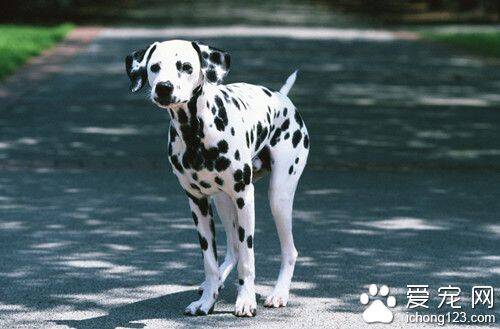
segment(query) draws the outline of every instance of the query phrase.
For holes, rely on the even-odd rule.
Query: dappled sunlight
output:
[[[398,217],[385,220],[372,221],[367,223],[363,222],[355,222],[355,224],[361,225],[383,230],[442,230],[446,228],[445,226],[435,224],[428,220],[416,218],[411,218]]]
[[[132,288],[120,288],[112,289],[95,294],[82,294],[60,295],[52,295],[51,297],[79,304],[83,304],[91,302],[93,304],[103,306],[117,306],[140,301],[149,298],[153,298],[180,292],[188,291],[193,289],[196,287],[190,287],[175,285],[164,284],[162,285],[158,285],[140,286]]]
[[[490,105],[488,101],[483,99],[477,98],[449,98],[427,97],[419,97],[418,101],[423,105],[444,106],[456,106],[479,107],[485,107]]]
[[[490,224],[482,226],[484,227],[484,231],[489,234],[493,234],[497,236],[498,237],[500,237],[500,224],[496,224]]]
[[[162,170],[146,172],[117,171],[113,174],[72,172],[11,172],[0,179],[0,201],[17,203],[22,207],[5,211],[9,219],[0,221],[3,228],[0,232],[4,254],[0,282],[18,293],[2,295],[0,302],[8,308],[7,321],[24,318],[46,321],[48,314],[59,313],[50,320],[77,328],[126,326],[131,323],[156,321],[183,326],[187,320],[180,311],[197,296],[195,289],[204,279],[199,247],[185,197],[171,175]],[[456,180],[452,174],[386,174],[326,171],[321,173],[309,170],[305,174],[296,196],[294,216],[295,241],[299,252],[289,308],[274,312],[261,307],[258,311],[270,316],[269,325],[283,316],[292,316],[298,312],[327,312],[329,317],[358,315],[359,295],[365,285],[375,282],[389,284],[399,300],[404,302],[404,290],[407,284],[425,283],[432,285],[460,284],[464,290],[474,284],[495,282],[500,268],[496,243],[498,227],[489,214],[499,210],[494,192],[480,198],[476,190],[485,188],[484,180],[499,182],[496,173],[487,178],[478,176],[466,181]],[[272,288],[280,268],[280,251],[265,192],[267,183],[265,179],[257,183],[257,215],[255,243],[258,297],[261,302]],[[232,312],[236,289],[234,272],[227,280],[213,318],[220,325],[234,323]],[[221,225],[217,220],[217,241],[225,241]],[[332,181],[333,188],[325,188],[324,181]],[[221,245],[219,252],[221,259],[225,248]],[[478,265],[470,268],[471,260]]]
[[[83,128],[76,128],[72,129],[73,132],[78,133],[92,134],[113,135],[136,135],[140,133],[138,129],[131,127],[114,128],[96,127],[85,127]]]
[[[458,278],[466,279],[487,278],[491,277],[491,273],[486,272],[482,269],[470,268],[461,268],[460,271],[444,271],[435,273],[432,275],[439,277],[443,277],[455,279]]]

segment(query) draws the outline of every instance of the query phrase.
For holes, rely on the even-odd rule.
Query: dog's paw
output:
[[[234,314],[239,317],[252,317],[256,316],[256,303],[255,294],[239,294],[237,299],[236,301],[235,310]]]
[[[198,300],[194,302],[193,302],[188,306],[186,308],[184,312],[184,314],[194,316],[202,316],[210,314],[213,312],[215,301],[215,299],[211,299],[203,298],[203,297]]]
[[[284,307],[288,304],[289,294],[288,290],[280,289],[275,289],[266,299],[264,303],[264,307],[275,308]]]

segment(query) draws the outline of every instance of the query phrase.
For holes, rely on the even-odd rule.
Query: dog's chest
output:
[[[168,150],[169,160],[172,165],[174,173],[178,178],[180,183],[185,190],[193,194],[201,193],[207,195],[217,192],[222,188],[225,178],[225,170],[235,161],[234,157],[229,156],[229,142],[224,133],[218,132],[213,129],[213,121],[198,118],[175,128],[171,125],[170,132]]]

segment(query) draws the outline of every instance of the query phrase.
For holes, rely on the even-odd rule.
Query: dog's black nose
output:
[[[171,95],[174,88],[172,83],[169,81],[165,81],[167,82],[160,82],[156,84],[156,93],[159,98],[169,98]]]

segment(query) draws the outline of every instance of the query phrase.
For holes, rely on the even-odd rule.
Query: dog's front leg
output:
[[[213,215],[209,200],[208,198],[197,198],[189,194],[189,202],[193,217],[198,233],[199,240],[202,251],[205,275],[205,285],[202,295],[200,299],[190,304],[185,310],[185,314],[192,315],[207,315],[213,311],[213,307],[218,296],[219,280],[219,276],[214,226]]]
[[[235,316],[246,316],[251,317],[256,315],[256,302],[254,282],[255,278],[255,265],[253,243],[255,222],[254,201],[254,187],[251,183],[245,187],[244,191],[240,192],[234,196],[234,201],[236,205],[238,221],[236,229],[238,238],[238,266],[237,264],[239,284],[238,294],[235,307]]]

